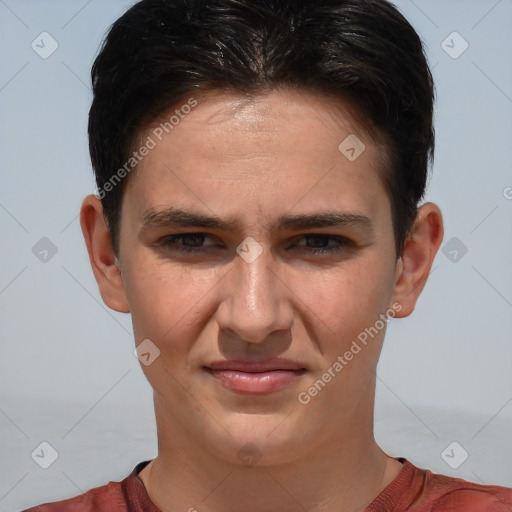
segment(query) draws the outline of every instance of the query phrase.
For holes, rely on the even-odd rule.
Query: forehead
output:
[[[325,155],[339,157],[338,146],[348,136],[353,135],[364,141],[367,146],[376,145],[374,168],[380,166],[378,161],[383,149],[377,138],[378,133],[369,131],[366,121],[352,104],[340,99],[286,88],[255,96],[247,96],[215,90],[199,95],[185,98],[154,121],[141,133],[143,137],[163,131],[169,148],[186,145],[194,145],[196,151],[192,154],[182,155],[187,157],[230,158],[255,154],[262,156],[274,155],[283,141],[288,147],[287,158],[291,157],[293,153],[318,159]],[[192,110],[187,107],[191,100],[198,103]],[[206,142],[216,142],[214,146]]]
[[[268,210],[268,202],[291,205],[307,195],[311,199],[320,194],[325,202],[336,203],[341,189],[345,190],[345,202],[354,204],[358,198],[356,189],[366,189],[367,199],[384,192],[379,175],[383,154],[383,148],[356,119],[358,114],[351,105],[323,96],[288,90],[281,90],[253,97],[218,91],[187,97],[156,119],[140,133],[140,145],[150,138],[155,142],[154,147],[140,163],[129,182],[129,188],[135,188],[139,209],[150,208],[179,196],[189,205],[216,202],[211,196],[216,193],[222,195],[224,200],[229,193],[242,195],[261,213]],[[371,201],[367,201],[368,208],[372,209]],[[195,104],[194,108],[183,108]]]

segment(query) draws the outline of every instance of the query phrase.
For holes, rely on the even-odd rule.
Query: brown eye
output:
[[[172,235],[163,238],[160,243],[164,248],[183,253],[197,253],[204,252],[213,246],[211,245],[203,245],[205,239],[210,238],[208,235],[201,233],[186,233],[182,234]]]
[[[338,252],[350,247],[354,244],[346,238],[335,236],[319,234],[309,234],[303,236],[301,240],[305,240],[307,245],[301,244],[296,244],[303,249],[308,250],[314,254],[328,254]]]

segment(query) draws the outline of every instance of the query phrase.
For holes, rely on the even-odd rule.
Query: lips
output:
[[[204,368],[210,375],[226,388],[234,392],[259,395],[271,393],[280,390],[296,381],[306,372],[306,368],[302,365],[286,359],[279,358],[270,360],[257,362],[251,361],[230,361],[226,360],[213,362]]]

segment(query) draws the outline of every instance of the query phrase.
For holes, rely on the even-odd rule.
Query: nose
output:
[[[251,343],[263,343],[274,333],[286,331],[290,332],[293,322],[293,310],[290,300],[292,293],[282,276],[279,275],[279,270],[269,250],[264,250],[252,263],[239,256],[235,258],[233,270],[226,276],[222,292],[222,301],[216,312],[216,319],[221,331],[233,337]]]

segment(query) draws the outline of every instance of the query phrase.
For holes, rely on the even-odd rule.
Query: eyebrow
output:
[[[196,227],[232,231],[241,230],[241,225],[239,220],[235,218],[223,219],[213,215],[212,216],[184,209],[171,207],[160,211],[151,209],[142,216],[141,221],[143,227],[162,227],[173,228]],[[362,229],[370,235],[374,232],[373,224],[369,217],[360,214],[345,212],[328,211],[310,214],[284,215],[278,218],[276,222],[268,229],[273,230],[299,230],[330,227],[354,227]]]

